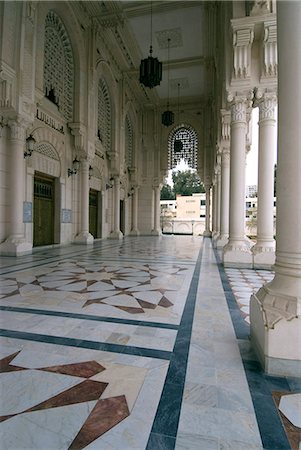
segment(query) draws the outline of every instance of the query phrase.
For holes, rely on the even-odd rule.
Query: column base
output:
[[[301,297],[285,295],[272,290],[273,281],[262,287],[256,294],[251,295],[250,310],[251,334],[251,343],[265,371],[269,374],[273,375],[301,377],[301,318],[300,314],[301,306]]]
[[[211,237],[212,235],[211,231],[210,230],[206,230],[203,232],[203,236],[206,237]]]
[[[21,238],[9,237],[6,241],[1,244],[0,245],[0,255],[7,256],[20,256],[27,255],[32,253],[32,243],[26,242],[25,238]]]
[[[140,232],[136,229],[132,229],[134,230],[131,230],[129,234],[132,236],[139,236],[140,234]]]
[[[262,242],[258,242],[253,246],[251,250],[253,255],[253,265],[254,269],[266,269],[271,270],[275,262],[275,241],[274,241],[266,243]]]
[[[246,240],[241,241],[229,242],[224,248],[223,251],[223,261],[224,267],[235,268],[253,268],[253,256],[250,249],[250,243]]]
[[[160,230],[152,230],[151,233],[151,235],[156,236],[161,236],[162,235],[162,231]]]
[[[215,244],[216,248],[220,249],[224,247],[224,246],[228,244],[229,239],[228,235],[221,235],[219,236],[218,236],[215,242]]]
[[[118,230],[111,232],[111,233],[108,238],[109,239],[115,239],[119,240],[123,239],[123,233],[119,230]]]
[[[94,240],[94,237],[88,232],[84,232],[80,233],[75,237],[74,242],[76,244],[85,244],[90,245],[88,244],[93,244]]]

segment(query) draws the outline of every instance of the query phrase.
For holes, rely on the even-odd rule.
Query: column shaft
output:
[[[75,237],[75,243],[82,244],[92,244],[94,240],[93,236],[89,232],[89,162],[85,159],[81,159],[80,166],[80,230],[79,234]]]
[[[110,235],[111,240],[112,239],[120,239],[124,236],[120,230],[120,177],[115,175],[114,179],[113,194],[113,226],[113,231]]]
[[[276,188],[277,198],[276,249],[275,276],[273,280],[261,288],[251,299],[250,311],[251,327],[251,340],[267,372],[274,374],[301,376],[301,273],[301,167],[301,49],[300,45],[301,37],[301,2],[288,1],[277,3],[278,49],[279,72],[278,77],[278,141],[277,184]]]
[[[134,186],[134,190],[132,198],[132,226],[130,234],[133,235],[139,235],[138,226],[138,188]]]
[[[234,100],[231,107],[231,132],[230,155],[230,204],[229,227],[229,242],[224,248],[223,260],[226,267],[252,267],[252,256],[249,243],[246,239],[245,234],[245,175],[246,153],[246,110],[247,102],[246,98],[239,98]]]
[[[154,203],[153,205],[154,209],[154,227],[152,231],[152,234],[155,235],[159,235],[161,234],[160,223],[160,188],[159,186],[155,186],[153,189],[153,193]]]
[[[230,183],[230,153],[229,148],[224,148],[222,153],[221,166],[221,190],[220,213],[220,235],[216,242],[217,247],[220,248],[224,247],[227,244],[229,235],[229,205]]]
[[[32,249],[32,243],[27,242],[24,235],[23,212],[24,190],[25,187],[24,182],[25,169],[24,160],[25,138],[25,130],[22,125],[16,122],[12,122],[10,125],[10,137],[9,141],[10,151],[10,165],[9,169],[10,189],[10,212],[9,216],[10,220],[9,231],[10,232],[9,236],[4,243],[0,244],[0,254],[6,255],[19,256],[26,254],[31,253]]]
[[[276,97],[265,96],[263,100],[259,102],[259,138],[258,161],[258,196],[257,219],[257,243],[252,248],[254,263],[254,267],[259,268],[269,268],[275,263],[275,242],[273,236],[273,215],[274,193],[274,169],[273,154],[276,145],[275,120],[275,113]]]
[[[206,209],[205,226],[205,230],[203,234],[203,236],[211,236],[210,225],[210,212],[211,208],[210,195],[210,186],[205,186],[206,198]]]

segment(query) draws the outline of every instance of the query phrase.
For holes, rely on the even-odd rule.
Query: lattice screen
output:
[[[73,113],[74,72],[74,63],[72,49],[69,37],[62,21],[53,11],[49,11],[46,17],[45,24],[44,68],[44,90],[47,97],[56,104],[67,121],[72,121]]]
[[[182,159],[186,162],[189,167],[193,169],[197,169],[197,148],[198,146],[197,135],[194,129],[188,126],[182,125],[179,127],[170,134],[168,145],[168,170],[175,168]],[[174,148],[175,141],[181,141],[182,145],[182,149],[179,151],[175,151],[175,146]]]
[[[98,88],[98,136],[102,143],[106,151],[110,151],[111,145],[111,104],[108,89],[104,80],[100,78]]]

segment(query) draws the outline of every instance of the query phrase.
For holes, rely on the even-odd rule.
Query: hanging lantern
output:
[[[150,54],[148,58],[142,60],[140,64],[140,75],[139,80],[143,85],[147,87],[152,88],[160,84],[162,77],[162,63],[156,58],[152,58],[152,45],[150,48]]]
[[[174,113],[172,111],[166,110],[168,111],[163,112],[162,117],[162,124],[168,127],[174,123]]]
[[[167,126],[167,127],[173,124],[174,122],[174,114],[173,112],[169,110],[169,51],[170,43],[170,39],[169,37],[167,41],[168,45],[167,44],[168,52],[168,64],[167,71],[168,75],[167,84],[167,110],[164,112],[163,112],[161,121],[163,125]]]
[[[181,152],[183,148],[183,144],[181,140],[177,139],[174,142],[174,151],[175,153],[179,153]]]
[[[141,60],[140,67],[140,75],[139,80],[143,85],[147,87],[152,88],[160,84],[162,77],[162,63],[156,58],[152,57],[152,1],[151,3],[151,11],[150,42],[150,54],[148,58]]]

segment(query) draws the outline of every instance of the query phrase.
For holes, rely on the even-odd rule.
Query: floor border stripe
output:
[[[146,450],[157,450],[162,447],[165,450],[173,450],[175,446],[183,396],[189,352],[196,300],[203,250],[203,240],[201,246],[189,288],[174,348],[160,400],[147,445]],[[161,446],[164,442],[164,447]]]
[[[63,337],[39,334],[37,333],[22,332],[13,330],[0,329],[0,336],[9,338],[40,342],[65,346],[91,349],[115,353],[133,355],[144,357],[156,358],[157,359],[170,360],[172,356],[172,352],[160,350],[139,347],[127,346],[123,345],[99,342],[94,341]]]
[[[138,320],[130,319],[125,319],[110,317],[101,316],[97,316],[86,314],[73,313],[57,311],[45,310],[30,308],[15,307],[5,306],[0,306],[0,310],[4,311],[24,313],[41,315],[61,317],[102,322],[117,323],[126,325],[141,326],[148,327],[165,329],[178,330],[180,325],[155,322],[150,322]]]

